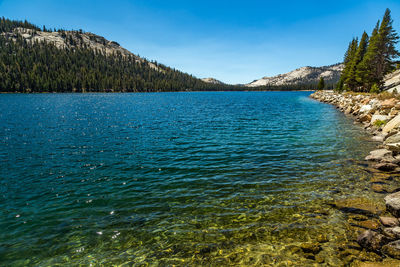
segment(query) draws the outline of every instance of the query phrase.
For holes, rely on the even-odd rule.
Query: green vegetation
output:
[[[379,128],[383,126],[387,123],[386,121],[378,120],[376,120],[373,124],[375,125],[373,126],[379,127]]]
[[[122,55],[118,52],[111,54],[107,54],[99,50],[88,47],[82,40],[83,31],[66,31],[62,29],[55,29],[65,41],[66,47],[62,48],[56,47],[53,43],[41,42],[32,42],[22,37],[21,33],[29,29],[34,36],[41,31],[48,32],[53,32],[44,26],[40,28],[26,21],[14,21],[2,17],[0,21],[0,92],[133,92],[186,91],[203,91],[238,90],[267,91],[313,90],[317,89],[317,83],[309,83],[293,85],[271,86],[263,86],[252,88],[241,85],[213,84],[207,83],[193,76],[157,63],[138,59],[136,55],[126,56]],[[85,35],[92,41],[105,45],[107,40],[102,37],[91,34]],[[333,89],[333,84],[327,84],[326,89]],[[17,30],[24,27],[23,31]],[[113,41],[113,45],[119,45]]]
[[[0,20],[0,32],[10,32],[19,27],[38,31],[42,30],[40,28],[26,21],[15,21],[7,19],[3,17],[1,17]]]
[[[398,64],[395,60],[400,54],[396,49],[395,46],[399,38],[392,25],[393,21],[390,14],[390,10],[387,9],[382,20],[382,22],[378,21],[372,33],[370,38],[365,31],[359,43],[358,38],[354,38],[350,43],[344,57],[344,69],[336,88],[339,91],[347,90],[345,91],[366,92],[379,93],[383,86],[384,76],[389,73],[395,70]]]
[[[158,70],[150,66],[148,61],[138,61],[134,55],[125,57],[118,53],[110,55],[96,51],[76,42],[70,35],[64,35],[72,47],[68,49],[59,49],[54,44],[43,42],[30,43],[19,35],[14,39],[1,34],[0,39],[0,91],[5,92],[101,92],[111,91],[136,92],[161,91],[207,90],[214,89],[220,90],[229,89],[224,85],[213,85],[205,83],[192,76],[156,63]],[[31,29],[38,32],[39,28],[26,22],[13,21],[2,18],[0,22],[0,28],[2,32],[8,32],[20,27]],[[78,36],[79,32],[74,32]],[[47,31],[45,27],[42,28]]]
[[[325,82],[323,77],[321,76],[318,84],[317,87],[318,90],[323,90],[325,87]]]

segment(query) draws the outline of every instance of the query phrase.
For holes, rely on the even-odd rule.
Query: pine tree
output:
[[[377,62],[378,63],[377,68],[377,73],[380,83],[382,82],[385,75],[395,69],[395,63],[392,61],[400,55],[395,46],[399,38],[392,25],[394,21],[391,19],[390,10],[386,9],[382,22],[379,29],[379,34]]]
[[[380,21],[378,21],[371,35],[367,49],[364,56],[362,60],[358,65],[356,71],[356,79],[357,83],[362,84],[362,91],[369,92],[373,84],[376,84],[378,81],[376,64],[377,64],[378,45],[379,39],[379,32]]]
[[[389,9],[386,9],[384,16],[381,23],[378,22],[373,31],[365,56],[356,71],[356,79],[358,83],[362,84],[363,90],[369,92],[374,84],[374,91],[378,91],[376,88],[382,88],[383,84],[384,76],[395,69],[395,64],[394,59],[400,56],[400,53],[396,50],[395,46],[399,38],[392,26],[393,21],[392,21]]]
[[[325,87],[325,82],[323,77],[321,76],[317,87],[319,91],[320,90],[323,90]]]
[[[350,42],[347,50],[344,57],[344,68],[341,75],[340,80],[338,84],[339,86],[338,90],[340,91],[344,90],[348,90],[348,86],[345,83],[349,76],[350,71],[351,63],[354,59],[358,46],[358,38],[352,38],[354,39]]]
[[[354,56],[349,63],[348,73],[345,82],[349,89],[349,90],[354,91],[358,91],[358,88],[359,84],[357,81],[356,73],[357,67],[360,63],[365,55],[368,44],[369,38],[368,34],[364,31],[364,32]]]

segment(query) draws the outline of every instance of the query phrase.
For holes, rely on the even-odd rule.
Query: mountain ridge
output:
[[[77,31],[68,31],[61,29],[48,30],[44,25],[42,29],[26,21],[16,21],[0,17],[0,78],[0,92],[141,92],[182,91],[200,91],[233,90],[233,86],[222,84],[213,84],[207,83],[194,76],[156,62],[142,58],[122,47],[117,42],[108,40],[101,36],[81,30]]]
[[[141,57],[122,47],[115,41],[111,41],[99,35],[81,30],[47,30],[44,25],[42,29],[28,22],[8,20],[3,17],[0,21],[0,74],[3,78],[0,82],[0,92],[146,92],[175,91],[262,90],[270,91],[275,90],[305,90],[316,89],[317,78],[322,75],[327,78],[326,82],[330,87],[340,75],[341,64],[319,67],[303,67],[289,73],[260,79],[248,84],[226,84],[214,78],[205,78],[201,79],[189,74]]]
[[[105,37],[89,32],[69,30],[71,31],[64,30],[52,31],[38,31],[38,30],[20,27],[16,27],[12,32],[2,32],[1,35],[15,42],[19,36],[25,39],[28,43],[33,44],[36,42],[42,43],[44,42],[55,45],[59,49],[74,49],[84,47],[94,50],[105,55],[121,54],[124,58],[131,56],[138,62],[142,63],[146,62],[151,67],[155,69],[159,69],[154,63],[150,62],[146,59],[142,58],[121,46],[118,42],[106,39]]]
[[[223,82],[218,80],[214,78],[202,78],[201,80],[204,82],[212,84],[226,84],[224,83]]]
[[[338,82],[341,73],[343,69],[343,64],[341,63],[331,65],[318,67],[313,67],[309,66],[301,67],[287,73],[277,75],[269,77],[264,77],[247,84],[245,86],[249,87],[268,86],[275,86],[292,85],[317,83],[322,76],[327,84],[333,84]]]

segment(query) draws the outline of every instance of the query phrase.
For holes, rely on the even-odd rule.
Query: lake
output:
[[[89,94],[6,94],[0,95],[0,260],[1,265],[21,266],[26,265],[54,266],[61,265],[102,265],[122,264],[138,266],[195,266],[248,265],[311,264],[311,260],[300,256],[295,248],[301,243],[317,240],[319,236],[326,235],[329,241],[322,244],[322,255],[326,263],[339,266],[342,262],[337,256],[337,247],[347,239],[349,231],[343,214],[327,205],[330,200],[346,196],[364,196],[369,174],[359,162],[375,147],[361,127],[333,107],[310,99],[310,92],[194,92],[185,93]]]

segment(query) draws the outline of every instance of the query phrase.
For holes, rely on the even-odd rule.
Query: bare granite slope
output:
[[[400,93],[400,70],[396,70],[395,72],[389,74],[385,77],[384,86],[385,90],[387,90],[392,93],[393,92],[397,91],[397,93]]]
[[[214,84],[224,84],[224,83],[214,78],[202,78],[204,79],[200,79],[204,82]]]
[[[120,46],[117,42],[108,40],[101,36],[89,32],[75,31],[53,31],[55,32],[40,31],[18,27],[12,32],[0,33],[15,41],[20,36],[30,43],[41,42],[51,43],[60,49],[71,49],[85,47],[106,55],[119,54],[125,57],[133,57],[138,62],[146,62],[151,67],[155,69],[159,69],[156,65],[132,53],[126,49]]]
[[[317,83],[321,76],[324,78],[325,82],[330,83],[336,83],[339,79],[344,66],[343,64],[335,64],[335,65],[319,67],[308,67],[310,66],[300,68],[285,74],[281,74],[276,76],[270,77],[264,77],[258,80],[256,80],[246,85],[246,86],[251,87],[264,86],[268,85],[272,86],[289,85],[304,84],[313,83]]]

